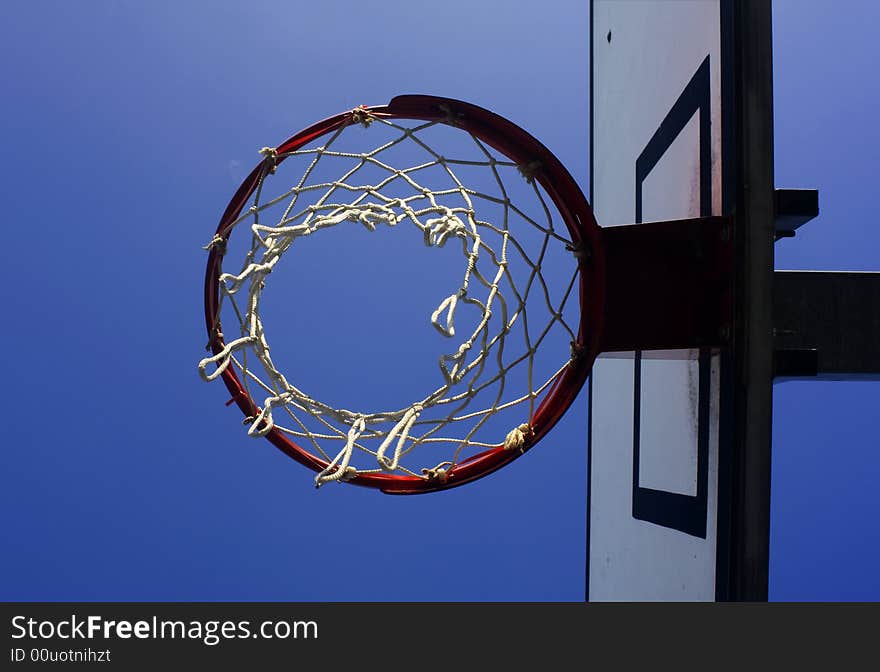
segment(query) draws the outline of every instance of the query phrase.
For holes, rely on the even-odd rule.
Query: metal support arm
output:
[[[774,275],[774,341],[776,382],[793,379],[839,380],[880,380],[880,273],[862,272],[776,271]]]

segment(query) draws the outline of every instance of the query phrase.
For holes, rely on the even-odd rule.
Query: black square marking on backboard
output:
[[[697,448],[697,481],[696,496],[641,487],[639,476],[640,466],[641,352],[636,351],[634,359],[633,483],[632,512],[633,518],[680,531],[696,537],[706,538],[708,510],[708,473],[711,355],[708,350],[702,349],[699,356],[699,386]],[[645,180],[695,114],[699,115],[699,198],[700,216],[710,216],[712,211],[711,110],[710,59],[707,55],[636,161],[635,182],[635,224],[643,223],[642,191]]]

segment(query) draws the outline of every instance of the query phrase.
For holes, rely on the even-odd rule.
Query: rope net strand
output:
[[[197,368],[204,381],[216,380],[231,366],[258,411],[246,419],[248,436],[259,438],[278,431],[297,444],[309,446],[323,464],[315,478],[315,486],[373,473],[405,475],[442,483],[452,467],[502,443],[506,451],[525,451],[532,438],[531,420],[541,399],[577,354],[578,336],[577,249],[534,176],[539,164],[517,165],[472,134],[439,121],[417,122],[385,118],[361,108],[351,113],[350,122],[298,150],[282,153],[266,147],[257,184],[241,213],[209,245],[232,270],[220,269],[215,354],[200,361]],[[437,353],[434,378],[424,381],[422,393],[404,405],[376,410],[350,410],[314,396],[275,365],[261,314],[264,287],[285,254],[307,254],[304,239],[327,230],[355,226],[372,233],[383,228],[416,230],[426,248],[454,248],[460,255],[456,282],[417,311],[427,330],[441,334],[447,346]],[[231,236],[237,231],[250,231],[240,263],[231,259]],[[449,157],[433,149],[432,133],[439,132]],[[224,340],[219,321],[221,311],[228,326]],[[549,282],[541,269],[552,267],[555,279]]]

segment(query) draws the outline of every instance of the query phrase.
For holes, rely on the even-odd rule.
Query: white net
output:
[[[398,474],[442,481],[453,466],[481,451],[503,445],[506,450],[522,450],[532,437],[530,421],[540,400],[572,358],[578,323],[577,270],[569,237],[552,204],[531,173],[540,166],[515,164],[473,135],[443,123],[392,120],[357,111],[354,122],[286,155],[265,147],[264,171],[249,203],[227,231],[209,244],[223,252],[217,330],[224,347],[198,364],[201,377],[211,382],[232,366],[259,412],[246,420],[248,436],[259,437],[279,431],[327,463],[316,476],[316,486],[366,473]],[[379,409],[341,408],[337,398],[322,398],[288,371],[305,369],[302,361],[286,361],[288,373],[282,372],[278,343],[271,349],[264,325],[265,289],[284,256],[310,255],[309,238],[352,226],[375,235],[381,230],[410,228],[426,248],[458,251],[454,258],[444,251],[441,294],[421,274],[408,284],[426,286],[421,305],[408,294],[418,321],[443,342],[428,373],[411,380],[418,368],[402,360],[388,364],[389,375],[380,380],[361,380],[371,399],[385,399],[369,387],[395,388],[395,373],[401,388],[418,390],[410,400]],[[341,329],[357,332],[343,297],[332,297]],[[321,280],[284,290],[288,305],[296,306],[297,297],[316,292]],[[363,332],[345,346],[370,357]],[[290,346],[283,358],[308,360],[314,355]],[[388,264],[406,247],[387,244]],[[371,304],[360,299],[355,312],[370,311]],[[296,341],[300,336],[288,331],[282,342]],[[219,333],[221,314],[227,336]],[[326,273],[336,275],[340,268],[325,268]],[[388,299],[377,293],[376,304]],[[399,230],[394,236],[413,235]]]

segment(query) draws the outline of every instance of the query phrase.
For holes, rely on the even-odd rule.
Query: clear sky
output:
[[[274,145],[313,121],[364,104],[382,104],[398,93],[427,93],[465,99],[508,117],[544,142],[588,189],[588,2],[563,0],[535,3],[449,1],[436,6],[410,2],[139,2],[97,0],[74,3],[42,1],[3,6],[0,69],[4,93],[3,137],[6,208],[1,295],[5,307],[2,448],[0,600],[577,601],[584,597],[586,399],[583,395],[549,438],[517,462],[476,484],[435,495],[399,499],[352,487],[312,488],[313,474],[263,442],[246,439],[237,410],[224,408],[225,389],[202,382],[195,371],[205,343],[202,310],[204,250],[223,208],[263,145]],[[875,26],[880,12],[871,2],[774,1],[776,186],[820,188],[821,216],[795,237],[776,244],[777,269],[880,270],[880,237],[873,191],[878,147]],[[880,470],[875,416],[880,405],[880,383],[787,383],[775,386],[770,591],[773,600],[880,600],[877,484]],[[319,345],[346,327],[297,310],[293,294],[289,330],[310,335],[316,363],[335,356]]]

